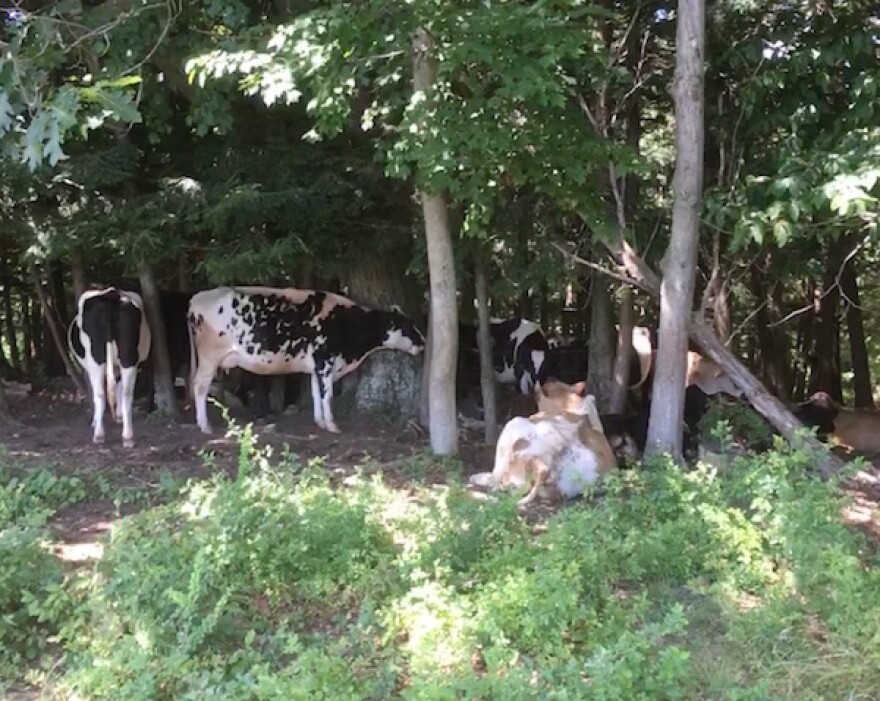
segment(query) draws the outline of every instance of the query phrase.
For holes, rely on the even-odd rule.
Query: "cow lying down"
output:
[[[538,496],[554,501],[562,497],[571,498],[581,494],[586,487],[618,464],[603,431],[593,396],[587,394],[584,382],[572,386],[550,380],[536,392],[540,412],[528,418],[515,417],[506,424],[497,443],[493,471],[473,475],[468,482],[473,486],[496,488],[528,488],[528,493],[518,502],[522,506],[530,503]]]

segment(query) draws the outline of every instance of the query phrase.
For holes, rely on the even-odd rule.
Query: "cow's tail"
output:
[[[188,310],[186,319],[190,356],[190,365],[189,380],[187,390],[187,394],[190,399],[195,399],[194,390],[195,379],[198,369],[198,355],[196,350],[195,331],[191,315]]]
[[[630,390],[635,390],[642,386],[646,381],[650,374],[653,362],[653,349],[651,345],[650,338],[646,335],[639,334],[637,337],[634,333],[633,338],[633,347],[638,358],[640,370],[640,376],[639,381],[629,387]]]
[[[118,361],[116,350],[116,344],[111,341],[106,343],[106,395],[112,418],[116,420],[116,411],[117,405],[116,388],[115,367]]]

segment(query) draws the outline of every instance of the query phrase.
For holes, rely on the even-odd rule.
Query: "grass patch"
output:
[[[122,520],[105,545],[105,554],[94,573],[66,584],[53,572],[34,576],[64,590],[64,606],[50,606],[47,586],[38,605],[19,599],[11,607],[30,616],[18,629],[38,626],[43,611],[66,656],[49,681],[56,698],[109,699],[565,699],[775,699],[870,698],[880,686],[880,580],[863,538],[839,523],[844,499],[835,485],[812,479],[812,454],[784,448],[739,460],[721,475],[706,468],[684,473],[663,460],[610,478],[604,497],[564,508],[536,530],[520,517],[513,496],[491,502],[472,500],[449,467],[418,456],[410,473],[446,472],[448,484],[398,490],[366,472],[335,486],[318,462],[301,468],[289,455],[280,464],[255,446],[252,434],[243,432],[238,475],[175,486],[164,503]],[[30,581],[33,542],[10,540],[14,576]],[[11,497],[6,529],[17,529],[30,509],[15,505],[28,497]],[[53,502],[55,490],[34,485],[38,505]]]

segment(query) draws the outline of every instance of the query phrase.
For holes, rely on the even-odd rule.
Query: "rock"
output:
[[[422,359],[397,351],[381,350],[370,355],[361,367],[359,373],[359,381],[355,395],[355,409],[368,412],[381,412],[396,418],[418,418],[420,410],[420,392]]]

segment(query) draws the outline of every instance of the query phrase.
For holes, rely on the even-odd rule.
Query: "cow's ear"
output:
[[[392,310],[390,311],[396,312],[402,314],[404,313],[402,309],[399,305],[395,304],[392,304],[390,309]]]
[[[581,396],[585,396],[587,391],[587,387],[586,382],[582,381],[572,386],[572,389],[576,395]]]

